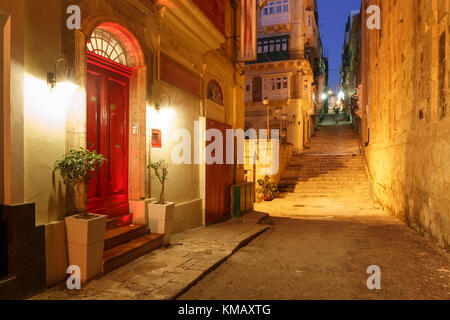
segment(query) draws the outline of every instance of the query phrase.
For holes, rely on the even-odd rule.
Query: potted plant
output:
[[[175,207],[175,203],[171,202],[166,202],[164,196],[165,188],[165,184],[167,180],[168,174],[168,166],[163,159],[158,161],[150,163],[148,167],[154,171],[154,175],[152,175],[152,178],[157,178],[161,184],[161,188],[159,200],[148,204],[148,211],[149,227],[151,232],[158,233],[164,233],[164,245],[169,244],[172,230],[173,219],[174,215]]]
[[[73,191],[74,206],[76,214],[65,218],[68,247],[69,264],[79,266],[81,273],[81,280],[86,281],[93,277],[101,272],[101,267],[106,229],[107,217],[103,215],[88,213],[87,208],[88,180],[92,177],[92,173],[106,160],[103,156],[95,151],[90,151],[83,148],[77,150],[72,150],[64,154],[54,165],[54,170],[59,171],[65,184],[69,186]]]
[[[261,194],[261,198],[265,201],[271,201],[277,197],[279,192],[278,193],[278,188],[276,184],[272,183],[269,176],[265,175],[263,179],[258,179],[257,183],[259,187],[257,188],[257,192]]]

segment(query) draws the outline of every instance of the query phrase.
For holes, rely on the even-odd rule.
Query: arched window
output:
[[[208,85],[207,90],[207,98],[212,101],[213,101],[218,104],[223,105],[223,98],[222,91],[219,85],[215,80],[211,80]]]
[[[99,28],[96,28],[92,34],[90,39],[87,44],[87,49],[92,52],[96,54],[105,58],[126,66],[130,66],[127,60],[126,51],[120,42],[114,35],[107,31]]]

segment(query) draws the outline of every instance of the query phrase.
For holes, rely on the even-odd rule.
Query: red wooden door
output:
[[[129,76],[131,69],[122,66],[88,52],[87,97],[87,148],[102,154],[108,160],[93,175],[89,183],[88,196],[88,212],[104,214],[110,217],[120,216],[129,212],[128,197],[128,129],[129,89]]]
[[[232,165],[226,165],[226,143],[225,139],[226,135],[226,129],[231,128],[231,126],[211,120],[207,119],[207,125],[206,129],[210,129],[212,128],[220,130],[222,132],[224,153],[223,154],[223,164],[219,164],[215,163],[210,165],[206,164],[206,169],[205,216],[206,224],[210,224],[220,220],[224,217],[231,214],[231,195],[232,173]],[[207,145],[213,142],[215,141],[209,141]]]

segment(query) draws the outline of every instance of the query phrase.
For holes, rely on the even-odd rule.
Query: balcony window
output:
[[[289,36],[286,35],[282,36],[259,39],[258,42],[258,46],[257,50],[258,54],[258,62],[276,61],[287,60],[289,59],[289,47],[288,43],[289,39]]]

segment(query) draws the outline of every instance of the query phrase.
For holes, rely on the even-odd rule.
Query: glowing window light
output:
[[[87,49],[92,52],[105,58],[126,66],[129,66],[125,52],[125,49],[117,38],[112,34],[102,29],[96,28],[92,34],[90,39],[87,44]]]

